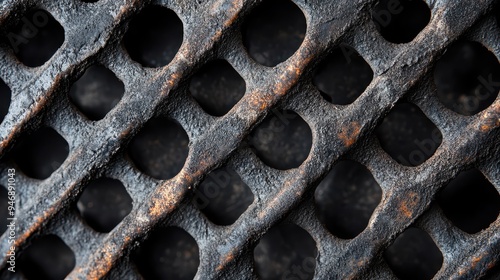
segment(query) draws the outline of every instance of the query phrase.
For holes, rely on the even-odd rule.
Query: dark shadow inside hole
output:
[[[383,149],[395,160],[402,165],[411,166],[417,166],[424,162],[432,156],[440,145],[442,141],[442,135],[440,131],[425,115],[417,106],[410,103],[398,103],[391,111],[377,128],[376,133],[378,139]]]
[[[133,18],[124,37],[124,45],[128,53],[133,60],[140,63],[143,67],[161,67],[170,63],[173,59],[181,46],[183,39],[183,24],[175,12],[167,8],[156,5],[145,7],[138,15]]]
[[[18,263],[19,265],[19,270],[25,275],[28,280],[63,280],[73,269],[75,265],[75,256],[72,250],[58,237],[54,235],[46,235],[35,240],[20,254]]]
[[[60,24],[49,12],[39,9],[33,9],[24,14],[21,19],[13,29],[7,33],[6,38],[7,42],[14,52],[16,56],[21,62],[27,66],[32,67],[40,66],[50,59],[63,43],[65,36],[63,27]]]
[[[500,195],[493,185],[489,182],[479,170],[475,169],[462,172],[448,184],[440,193],[438,197],[438,202],[444,213],[457,227],[466,232],[473,234],[487,228],[490,224],[496,220],[500,211]]]
[[[243,43],[249,54],[254,60],[263,65],[272,67],[286,60],[295,53],[302,43],[304,39],[306,30],[306,21],[304,15],[298,6],[289,0],[273,0],[269,1],[265,1],[252,11],[245,20],[242,30],[243,38]]]
[[[8,210],[9,205],[8,202],[9,202],[8,197],[8,192],[6,188],[4,186],[0,185],[0,235],[1,235],[6,231],[7,227],[7,218],[12,217],[8,215],[9,211]]]
[[[99,1],[100,0],[81,0],[82,2],[89,3],[95,3]]]
[[[132,209],[132,200],[122,183],[118,180],[109,178],[100,178],[89,183],[84,189],[77,203],[77,207],[80,213],[87,223],[95,230],[99,232],[109,232],[125,218],[129,214]]]
[[[380,0],[378,4],[374,8],[372,15],[372,19],[381,35],[388,41],[394,43],[406,43],[410,42],[426,27],[429,22],[431,17],[431,10],[423,0]]]
[[[189,90],[193,97],[208,114],[215,116],[221,116],[227,113],[244,95],[246,87],[245,82],[242,78],[226,60],[215,60],[206,65],[195,74],[191,80]]]
[[[189,140],[188,136],[182,127],[176,122],[170,119],[161,117],[153,119],[147,122],[137,135],[131,141],[128,148],[128,153],[135,166],[142,172],[156,179],[169,179],[175,176],[182,169],[188,154],[189,150],[188,146]]]
[[[254,262],[256,271],[259,279],[266,280],[297,279],[312,279],[315,273],[317,250],[316,243],[312,238],[307,231],[296,225],[292,224],[282,224],[273,227],[263,236],[254,250]]]
[[[243,182],[238,174],[232,169],[227,167],[223,167],[209,173],[196,190],[195,196],[193,201],[198,209],[199,209],[207,216],[209,220],[218,225],[229,225],[234,223],[239,217],[252,203],[254,199],[253,193],[247,185]]]
[[[467,41],[462,41],[454,44],[448,48],[446,52],[439,60],[434,71],[434,81],[437,88],[438,97],[443,104],[448,108],[462,115],[473,115],[485,109],[494,102],[497,97],[500,90],[500,64],[496,56],[481,44],[477,42]]]
[[[105,117],[108,112],[116,106],[121,99],[124,93],[124,85],[116,76],[112,71],[101,65],[93,65],[87,69],[83,75],[73,84],[70,90],[69,95],[70,100],[76,107],[80,111],[90,120],[99,120]]]
[[[319,218],[329,231],[340,238],[349,239],[354,238],[366,228],[373,212],[380,202],[382,193],[380,187],[366,167],[354,161],[346,160],[337,163],[318,186],[315,192],[315,201]]]
[[[332,52],[319,66],[313,77],[313,82],[327,100],[335,104],[346,105],[355,101],[364,91],[373,79],[373,72],[371,68],[361,56],[352,48],[345,45],[341,45]]]
[[[9,87],[5,84],[3,80],[0,79],[0,124],[2,123],[9,110],[10,105],[11,101],[11,91]]]
[[[301,165],[304,160],[308,157],[312,143],[312,133],[308,124],[296,113],[290,110],[283,110],[273,109],[269,114],[251,133],[248,140],[250,146],[256,155],[267,165],[273,168],[284,170],[295,168]]]
[[[65,139],[53,129],[48,127],[42,127],[33,133],[22,137],[20,142],[15,146],[12,152],[12,158],[23,173],[30,177],[37,179],[46,179],[55,171],[60,167],[67,157],[69,153],[69,146]]]
[[[417,228],[409,228],[398,236],[391,246],[388,247],[384,253],[384,257],[389,266],[397,277],[401,279],[415,280],[430,279],[438,272],[441,267],[443,262],[443,257],[441,252],[432,239],[426,232]]]
[[[139,248],[133,253],[133,258],[142,276],[146,279],[169,279],[188,280],[193,279],[197,272],[199,264],[199,248],[192,236],[182,229],[175,227],[156,229]]]

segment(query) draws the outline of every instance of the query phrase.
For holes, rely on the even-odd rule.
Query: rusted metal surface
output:
[[[315,272],[315,279],[378,279],[395,278],[389,268],[381,260],[382,253],[398,235],[411,225],[416,225],[428,233],[442,252],[443,264],[435,277],[439,279],[471,279],[483,276],[496,267],[500,252],[500,220],[496,220],[486,229],[474,235],[465,234],[450,223],[431,203],[439,189],[460,172],[471,167],[477,167],[495,187],[500,190],[499,146],[500,101],[498,97],[487,109],[473,116],[463,116],[446,109],[439,101],[432,80],[433,66],[449,45],[458,39],[477,40],[500,58],[500,29],[493,14],[496,1],[427,0],[432,16],[428,25],[412,42],[402,45],[390,44],[376,30],[369,14],[375,1],[362,0],[350,1],[295,0],[307,20],[307,31],[303,43],[293,56],[273,68],[261,66],[252,60],[243,46],[240,33],[246,15],[262,1],[182,1],[101,1],[91,4],[74,1],[36,1],[37,6],[50,12],[65,30],[65,41],[49,62],[36,69],[29,68],[16,61],[12,53],[0,48],[0,75],[13,92],[9,112],[0,127],[0,156],[5,157],[25,133],[42,126],[52,126],[69,144],[69,156],[48,179],[39,181],[18,174],[18,234],[15,244],[20,252],[37,236],[52,234],[59,236],[75,252],[76,264],[67,279],[132,279],[140,277],[130,260],[131,251],[142,243],[154,229],[161,225],[178,226],[190,234],[198,243],[200,263],[195,279],[256,279],[251,253],[258,240],[269,228],[285,219],[305,229],[315,241],[318,250]],[[316,217],[312,194],[317,183],[341,157],[352,159],[366,166],[382,189],[382,198],[365,230],[354,239],[341,240],[329,233]],[[401,98],[413,102],[441,131],[443,140],[433,156],[417,167],[399,165],[379,145],[373,130]],[[160,4],[174,11],[183,23],[184,40],[174,59],[164,68],[144,68],[130,59],[121,44],[128,22],[142,9],[151,3]],[[180,124],[189,138],[189,154],[182,170],[171,180],[158,180],[141,173],[127,158],[127,146],[131,139],[150,118],[164,115]],[[299,167],[285,171],[269,168],[244,143],[251,132],[274,108],[293,110],[310,126],[313,141],[310,153]],[[310,81],[313,70],[331,50],[341,44],[346,44],[356,49],[373,70],[374,77],[362,95],[347,107],[325,102]],[[209,172],[224,165],[235,170],[255,195],[255,200],[233,225],[220,227],[208,222],[192,204],[185,201],[194,195],[194,189]],[[192,98],[185,98],[187,80],[208,61],[215,58],[226,59],[246,82],[246,95],[225,115],[217,119],[204,113]],[[120,179],[133,200],[133,209],[125,219],[109,233],[98,233],[82,223],[70,209],[86,183],[103,176]],[[65,95],[78,75],[97,61],[109,69],[124,83],[125,94],[115,108],[100,122],[91,122],[81,117],[71,106]],[[0,3],[0,23],[5,24],[34,5],[35,1],[6,1]],[[4,234],[0,240],[3,277],[9,277],[5,257],[10,245]],[[6,162],[0,168],[0,179],[6,181],[10,166]]]

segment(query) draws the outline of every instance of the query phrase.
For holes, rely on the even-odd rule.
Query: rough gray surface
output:
[[[12,90],[12,101],[8,114],[0,126],[0,156],[4,157],[15,145],[22,133],[44,125],[50,125],[69,142],[70,155],[58,170],[44,181],[31,179],[17,172],[18,233],[16,244],[20,253],[37,235],[57,234],[76,254],[76,268],[68,275],[69,279],[132,279],[140,278],[129,257],[131,251],[139,246],[156,226],[178,226],[193,236],[199,247],[200,263],[195,279],[255,279],[251,253],[257,241],[273,225],[286,218],[305,229],[316,242],[318,250],[315,279],[390,279],[394,277],[385,263],[381,261],[381,254],[405,228],[415,225],[429,234],[443,254],[443,265],[436,275],[438,279],[471,279],[485,275],[500,258],[500,223],[498,219],[478,234],[468,235],[452,225],[432,203],[437,190],[461,171],[476,166],[496,188],[500,191],[500,173],[498,153],[500,98],[485,110],[474,116],[461,116],[445,108],[438,100],[432,78],[432,67],[449,44],[459,38],[479,41],[500,58],[500,31],[492,13],[494,0],[427,0],[432,16],[430,23],[410,44],[393,45],[380,36],[370,18],[371,0],[345,0],[326,2],[322,0],[295,0],[307,19],[306,39],[292,57],[273,68],[261,66],[249,57],[241,41],[240,27],[246,15],[261,1],[223,0],[104,1],[88,4],[77,1],[56,1],[42,0],[35,3],[49,11],[65,30],[65,41],[53,57],[41,67],[34,69],[21,65],[10,51],[0,48],[0,76]],[[375,210],[366,229],[353,240],[341,240],[330,234],[316,218],[312,196],[315,185],[341,156],[352,158],[368,168],[382,189],[382,201]],[[417,167],[405,167],[398,164],[381,149],[372,132],[383,116],[403,97],[416,104],[441,131],[444,140],[432,157]],[[296,111],[309,125],[313,136],[311,153],[297,169],[281,171],[266,167],[249,149],[239,146],[253,128],[274,107]],[[173,9],[184,24],[184,40],[178,53],[167,67],[155,69],[144,68],[130,59],[120,44],[128,22],[142,7],[152,1]],[[169,181],[155,180],[134,168],[125,155],[127,144],[147,120],[159,114],[177,120],[190,138],[188,158],[181,172]],[[330,51],[341,43],[352,45],[373,69],[374,79],[362,95],[349,106],[334,105],[325,101],[311,83],[312,71]],[[254,202],[235,223],[227,227],[214,226],[186,199],[208,171],[225,164],[237,172],[255,195]],[[208,58],[225,58],[246,81],[246,93],[237,105],[222,118],[214,118],[204,113],[187,94],[185,82]],[[134,201],[132,212],[109,234],[96,233],[70,210],[87,181],[102,176],[120,179]],[[72,82],[91,64],[99,62],[124,82],[125,93],[121,101],[99,122],[89,122],[72,108],[66,96]],[[5,0],[0,5],[0,22],[4,27],[36,2],[29,0]],[[8,249],[7,235],[0,238],[0,255],[5,256]],[[8,168],[12,166],[7,161],[0,170],[0,183],[6,182]]]

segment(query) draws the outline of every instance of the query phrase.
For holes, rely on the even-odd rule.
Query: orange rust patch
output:
[[[220,265],[215,269],[218,271],[220,271],[224,269],[224,267],[232,261],[234,260],[234,256],[235,257],[233,252],[229,252],[222,260]]]
[[[481,119],[481,124],[478,129],[482,132],[487,132],[499,127],[500,127],[500,104],[495,104],[491,106],[490,110],[487,111],[482,114]]]
[[[339,139],[343,141],[345,147],[349,147],[353,145],[356,141],[361,129],[360,123],[356,122],[351,122],[347,127],[343,127],[338,135]]]
[[[411,218],[413,214],[413,208],[414,208],[418,205],[420,198],[419,200],[418,194],[414,192],[410,192],[406,198],[401,201],[399,205],[399,209],[403,215],[407,218]]]

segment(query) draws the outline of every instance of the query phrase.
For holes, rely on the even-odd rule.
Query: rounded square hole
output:
[[[262,237],[254,250],[254,260],[255,270],[259,279],[263,280],[286,279],[313,279],[316,266],[316,259],[318,252],[314,239],[310,236],[308,232],[296,225],[292,224],[281,224],[273,227],[265,234]]]
[[[119,80],[113,72],[101,65],[94,65],[89,67],[79,79],[70,87],[69,98],[72,104],[84,115],[89,119],[95,121],[102,119],[106,116],[106,114],[116,106],[123,96],[124,92],[124,85],[121,80]]]
[[[384,253],[384,257],[387,263],[396,276],[400,279],[415,280],[432,279],[434,275],[438,272],[442,265],[443,261],[443,257],[441,252],[432,239],[425,231],[417,228],[409,228],[399,235]]]
[[[219,59],[211,62],[201,68],[192,78],[190,82],[189,89],[190,93],[206,113],[215,116],[221,116],[226,114],[244,95],[246,88],[245,82],[242,78],[227,61]]]
[[[267,165],[273,168],[281,170],[285,170],[299,167],[308,156],[312,145],[312,133],[308,124],[296,113],[290,110],[284,110],[272,109],[269,114],[251,133],[248,137],[248,141],[249,145],[257,156]]]
[[[76,261],[74,252],[56,235],[48,235],[35,239],[19,256],[18,264],[20,270],[28,280],[62,280],[74,269]]]
[[[207,218],[215,224],[220,225],[229,225],[234,223],[240,216],[252,203],[254,199],[254,195],[248,186],[243,182],[238,174],[232,168],[224,167],[215,170],[208,174],[206,178],[202,181],[196,190],[193,202],[198,209],[200,209]]]
[[[50,59],[63,43],[65,39],[65,33],[63,28],[58,21],[54,19],[50,13],[42,9],[34,8],[25,13],[14,27],[6,35],[7,42],[12,49],[16,57],[25,65],[31,67],[37,67],[42,65]]]
[[[315,203],[317,212],[320,220],[332,234],[340,238],[347,239],[352,239],[361,233],[367,226],[373,212],[381,200],[382,192],[380,187],[373,177],[369,170],[363,165],[354,161],[348,160],[344,160],[337,163],[317,187],[315,193]]]
[[[77,208],[80,214],[91,228],[97,231],[106,233],[109,232],[114,228],[129,214],[132,209],[132,199],[121,182],[119,180],[108,178],[100,178],[90,182],[90,183],[85,186],[83,191],[77,202]]]
[[[132,19],[124,36],[123,43],[131,59],[139,63],[144,67],[149,67],[153,68],[165,66],[171,62],[177,53],[183,41],[183,23],[174,11],[162,6],[156,5],[146,7]]]
[[[147,280],[152,279],[168,279],[189,280],[193,279],[197,272],[199,264],[199,249],[197,244],[191,235],[182,229],[175,227],[157,228],[138,249],[134,253],[132,257],[142,277]]]
[[[445,186],[440,193],[438,197],[438,202],[445,215],[452,221],[455,226],[468,233],[473,234],[489,227],[489,225],[497,219],[500,211],[500,195],[493,185],[489,182],[479,170],[475,169],[471,169],[462,172]]]
[[[302,11],[296,4],[289,0],[269,0],[262,3],[249,14],[244,23],[242,29],[243,44],[251,57],[260,64],[271,67],[285,61],[296,52],[304,40],[307,26],[305,17]]]
[[[32,178],[43,180],[47,178],[62,165],[69,153],[69,146],[65,139],[53,129],[48,127],[41,127],[36,131],[21,138],[21,140],[14,148],[11,155],[13,160],[23,173]]]
[[[3,80],[0,79],[0,124],[2,123],[9,110],[10,105],[11,101],[11,91],[9,87],[5,84]]]
[[[442,142],[442,135],[440,131],[425,115],[417,106],[410,103],[398,103],[390,112],[376,129],[376,135],[383,149],[395,160],[399,163],[406,166],[417,166],[423,163],[433,155]]]
[[[326,100],[334,104],[345,105],[352,103],[362,94],[373,79],[373,71],[366,61],[352,48],[345,45],[341,45],[332,52],[318,67],[313,77],[313,82]]]

